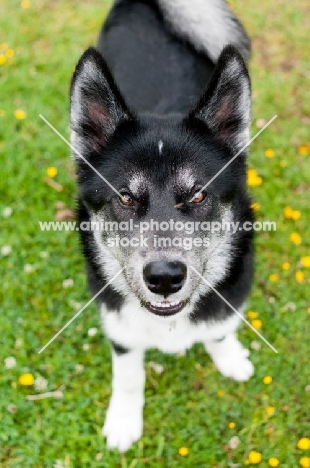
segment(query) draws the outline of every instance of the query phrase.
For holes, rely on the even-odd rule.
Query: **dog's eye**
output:
[[[132,206],[134,202],[133,203],[133,198],[127,193],[123,193],[121,197],[120,196],[120,201],[122,205],[128,206]]]
[[[206,198],[206,194],[203,192],[197,191],[194,195],[191,200],[191,203],[199,204],[200,203]]]

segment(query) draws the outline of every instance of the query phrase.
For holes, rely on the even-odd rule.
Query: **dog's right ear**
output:
[[[97,49],[90,47],[82,56],[79,61],[76,68],[71,82],[70,101],[70,110],[71,138],[72,145],[82,156],[95,153],[99,154],[106,145],[109,139],[113,134],[120,123],[133,118],[123,99],[117,87],[105,61],[100,53]],[[81,158],[73,151],[74,158],[78,161]]]

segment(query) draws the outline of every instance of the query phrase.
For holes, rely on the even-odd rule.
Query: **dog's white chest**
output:
[[[116,342],[126,346],[130,349],[135,348],[143,348],[141,349],[156,348],[167,353],[175,353],[184,351],[192,346],[199,338],[202,334],[199,325],[192,325],[188,319],[182,318],[177,319],[173,317],[170,319],[158,320],[141,309],[138,303],[130,303],[122,309],[120,313],[116,312],[107,312],[103,306],[101,310],[101,315],[105,331],[109,338]]]
[[[156,348],[166,353],[175,353],[182,352],[191,347],[194,343],[220,339],[227,333],[236,328],[236,324],[239,320],[237,315],[229,318],[223,323],[211,323],[205,322],[193,323],[185,316],[167,318],[164,320],[159,320],[140,308],[138,301],[132,301],[122,308],[120,312],[108,312],[103,305],[101,311],[103,326],[108,337],[117,343],[130,349],[134,349],[138,348],[143,349]]]

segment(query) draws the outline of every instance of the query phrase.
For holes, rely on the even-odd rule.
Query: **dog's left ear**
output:
[[[111,137],[120,123],[131,119],[132,115],[126,105],[122,96],[117,87],[105,61],[100,53],[97,49],[90,47],[82,56],[78,63],[71,82],[70,103],[70,122],[72,131],[71,136],[72,145],[86,158],[89,154],[100,153],[101,149],[106,146]],[[80,159],[73,151],[73,155],[76,160]]]
[[[220,56],[208,86],[195,107],[189,114],[189,121],[192,119],[198,119],[207,125],[208,128],[217,140],[230,148],[235,152],[240,151],[249,139],[249,129],[251,114],[251,88],[249,75],[243,59],[235,47],[231,46],[226,46]]]

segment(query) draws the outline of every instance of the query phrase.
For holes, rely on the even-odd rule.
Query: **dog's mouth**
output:
[[[153,313],[159,316],[163,316],[165,317],[173,315],[177,313],[182,310],[185,305],[185,301],[176,302],[172,302],[164,301],[162,302],[147,302],[145,305],[148,310]]]

